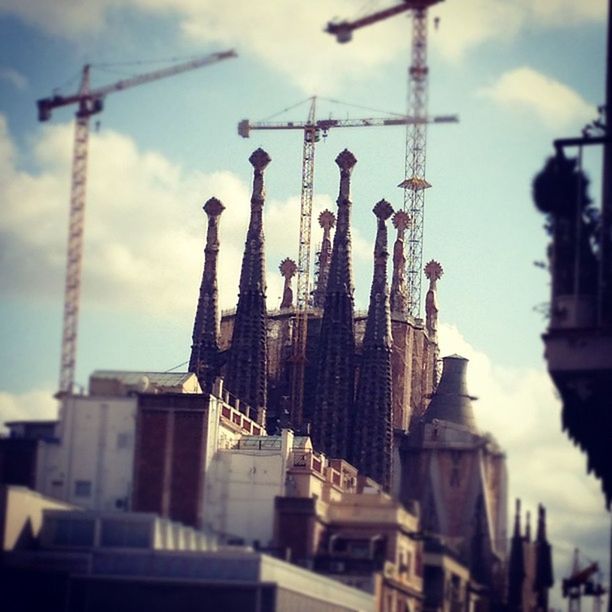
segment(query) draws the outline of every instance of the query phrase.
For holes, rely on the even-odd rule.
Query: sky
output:
[[[248,140],[236,134],[239,120],[306,120],[309,96],[318,95],[317,118],[355,118],[405,112],[411,29],[410,16],[400,15],[356,32],[352,43],[340,45],[322,29],[332,17],[352,19],[392,4],[391,0],[276,0],[220,2],[209,0],[0,0],[0,364],[0,420],[55,417],[59,366],[74,109],[56,109],[50,122],[38,123],[34,101],[58,91],[66,95],[77,91],[82,65],[91,63],[94,88],[162,66],[157,61],[235,49],[240,57],[107,96],[104,112],[94,118],[90,140],[81,307],[76,382],[85,387],[93,369],[167,370],[187,361],[202,265],[206,221],[201,206],[215,195],[227,206],[221,220],[220,307],[235,307],[251,186],[250,152],[262,146],[273,159],[266,171],[265,221],[268,309],[279,307],[283,282],[277,268],[284,257],[297,258],[302,136],[299,131],[253,132]],[[442,354],[459,353],[469,358],[468,376],[479,427],[493,433],[507,453],[510,476],[510,501],[519,496],[534,518],[539,501],[547,505],[557,582],[569,571],[574,546],[609,570],[610,519],[596,479],[585,474],[585,459],[560,430],[560,406],[545,369],[541,334],[548,324],[543,313],[549,300],[549,274],[534,262],[544,262],[548,239],[531,199],[531,180],[551,153],[553,138],[575,135],[596,116],[604,95],[606,1],[600,0],[447,0],[431,9],[428,53],[430,115],[459,114],[459,124],[431,125],[428,131],[425,216],[423,260],[437,259],[445,270],[439,286]],[[402,127],[332,129],[316,149],[313,248],[322,238],[316,219],[323,208],[335,209],[339,174],[333,159],[348,147],[358,159],[352,175],[353,224],[352,229],[356,308],[367,309],[375,228],[373,205],[383,197],[400,209],[406,133]],[[600,152],[588,151],[584,159],[594,201],[600,202]],[[562,606],[557,587],[552,604]]]

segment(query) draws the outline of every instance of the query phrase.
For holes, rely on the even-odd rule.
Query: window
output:
[[[74,484],[74,495],[77,497],[91,497],[91,481],[85,480],[77,480]]]
[[[107,519],[102,521],[101,540],[101,546],[108,547],[145,548],[149,546],[151,529],[150,523]]]
[[[117,435],[117,449],[119,450],[130,449],[132,446],[132,438],[131,434],[126,432],[122,432]]]
[[[94,539],[94,529],[95,525],[93,520],[82,520],[72,519],[57,519],[55,522],[55,528],[54,543],[59,546],[92,546]]]

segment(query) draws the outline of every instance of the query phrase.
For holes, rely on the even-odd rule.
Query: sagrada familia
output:
[[[501,598],[506,582],[507,479],[504,454],[492,436],[479,431],[473,414],[473,398],[466,389],[466,359],[456,354],[440,359],[437,334],[438,324],[437,283],[444,272],[438,262],[432,260],[423,269],[429,281],[425,321],[410,316],[406,276],[405,242],[409,219],[405,211],[394,212],[390,204],[382,199],[373,208],[376,225],[373,274],[367,315],[356,314],[351,256],[351,174],[358,160],[346,149],[335,159],[341,174],[336,214],[326,209],[318,218],[324,234],[318,254],[316,281],[307,310],[307,342],[301,420],[290,409],[293,371],[292,346],[297,321],[290,283],[297,266],[287,259],[279,267],[285,278],[285,290],[280,310],[267,312],[263,220],[265,170],[271,160],[260,148],[249,157],[254,170],[251,211],[242,264],[237,308],[224,314],[219,325],[217,264],[219,249],[219,221],[225,205],[213,197],[204,207],[208,220],[203,274],[194,328],[189,370],[196,374],[204,391],[212,389],[216,377],[224,377],[224,388],[238,399],[242,410],[271,433],[284,427],[311,436],[314,447],[329,457],[346,460],[403,503],[420,502],[422,531],[441,535],[469,565],[471,573]],[[390,218],[396,231],[392,252],[393,269],[389,288],[387,267],[389,257],[388,224]]]

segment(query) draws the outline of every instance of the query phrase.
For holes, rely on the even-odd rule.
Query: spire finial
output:
[[[398,211],[394,214],[392,222],[393,222],[394,227],[398,230],[398,234],[400,231],[403,237],[405,231],[410,225],[410,218],[408,214],[404,211]]]
[[[267,152],[260,147],[253,152],[249,158],[249,161],[257,173],[258,172],[263,172],[268,165],[270,163],[271,159]]]
[[[344,149],[336,158],[336,162],[337,164],[343,172],[350,172],[354,166],[358,162],[353,153],[348,150],[348,149]]]
[[[279,270],[284,280],[284,284],[282,301],[280,307],[282,309],[289,308],[292,306],[293,298],[293,292],[291,288],[291,280],[295,275],[297,271],[297,266],[295,261],[289,258],[285,258],[279,266]]]
[[[325,235],[326,231],[328,234],[334,226],[336,221],[336,218],[333,212],[327,209],[325,209],[319,216],[318,220],[320,225],[323,229]]]
[[[393,209],[390,203],[384,199],[382,199],[378,202],[377,202],[373,209],[375,216],[380,220],[385,221],[390,218],[393,213]]]
[[[214,197],[212,197],[204,204],[203,208],[204,212],[210,217],[216,217],[220,216],[225,209],[225,207],[220,200]]]

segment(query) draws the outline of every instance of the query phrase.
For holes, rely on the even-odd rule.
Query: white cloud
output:
[[[9,83],[15,88],[19,90],[23,90],[28,86],[28,82],[25,76],[16,70],[11,68],[5,67],[0,67],[0,79]]]
[[[206,221],[201,205],[211,196],[218,197],[227,206],[220,223],[221,245],[219,258],[220,304],[222,308],[234,308],[249,211],[251,177],[247,169],[241,178],[229,172],[187,172],[158,153],[139,150],[131,139],[115,132],[91,134],[89,162],[82,286],[82,303],[117,310],[141,311],[172,317],[194,312],[201,275]],[[33,155],[40,170],[33,174],[17,169],[14,148],[4,119],[0,114],[0,199],[3,203],[3,214],[0,220],[0,267],[3,278],[0,294],[61,299],[64,275],[72,138],[72,125],[46,126],[33,146]],[[286,200],[268,198],[264,211],[264,233],[271,238],[266,241],[268,300],[269,309],[277,307],[282,293],[282,281],[277,266],[284,257],[296,257],[299,210],[299,197]],[[330,198],[322,196],[315,198],[314,214],[332,205]],[[313,245],[319,240],[320,228],[313,226]]]
[[[183,33],[187,38],[205,44],[214,43],[235,47],[245,56],[255,57],[282,73],[308,93],[328,94],[359,78],[365,78],[381,65],[403,55],[408,59],[411,25],[404,14],[356,31],[351,45],[338,45],[332,36],[321,33],[326,24],[336,16],[341,20],[350,20],[363,16],[351,0],[310,0],[306,2],[292,2],[237,0],[227,3],[209,0],[93,0],[83,3],[66,0],[0,0],[0,10],[14,14],[48,32],[70,38],[78,38],[90,33],[104,30],[107,14],[112,10],[136,8],[144,12],[178,19]],[[603,20],[606,13],[605,0],[536,0],[449,0],[431,8],[431,15],[442,18],[440,29],[431,38],[431,49],[449,59],[459,59],[466,52],[485,42],[510,40],[525,27],[559,27]],[[368,7],[372,12],[387,6],[382,3]]]
[[[56,419],[58,415],[58,403],[51,391],[43,390],[35,390],[24,393],[14,394],[0,391],[0,424],[9,421],[32,420],[49,420]]]
[[[573,0],[522,0],[524,7],[531,12],[534,19],[538,22],[553,26],[572,26],[580,23],[603,20],[606,16],[607,4],[606,0],[582,0],[578,3]]]
[[[481,94],[491,98],[501,105],[535,114],[542,122],[552,129],[557,130],[572,127],[580,127],[597,117],[596,108],[585,100],[577,93],[566,85],[527,66],[523,66],[502,74],[496,82],[481,91]]]
[[[472,346],[453,325],[442,324],[439,333],[442,355],[457,353],[469,359],[467,373],[468,391],[479,398],[474,404],[475,415],[478,426],[484,431],[491,431],[506,453],[510,478],[509,517],[513,517],[513,499],[518,496],[523,502],[523,508],[531,510],[533,534],[535,512],[539,503],[543,503],[548,513],[548,535],[553,546],[557,590],[561,579],[570,566],[570,556],[575,546],[579,547],[588,557],[600,560],[605,568],[608,558],[609,518],[604,509],[604,499],[598,480],[586,474],[586,458],[571,442],[561,430],[560,403],[548,375],[544,370],[505,367],[494,363],[481,351]],[[554,596],[561,602],[558,591]]]
[[[49,33],[64,36],[68,38],[99,30],[104,26],[106,12],[111,8],[121,5],[122,0],[93,0],[86,2],[71,0],[55,0],[51,2],[44,0],[0,0],[0,14],[3,12],[15,15]]]

